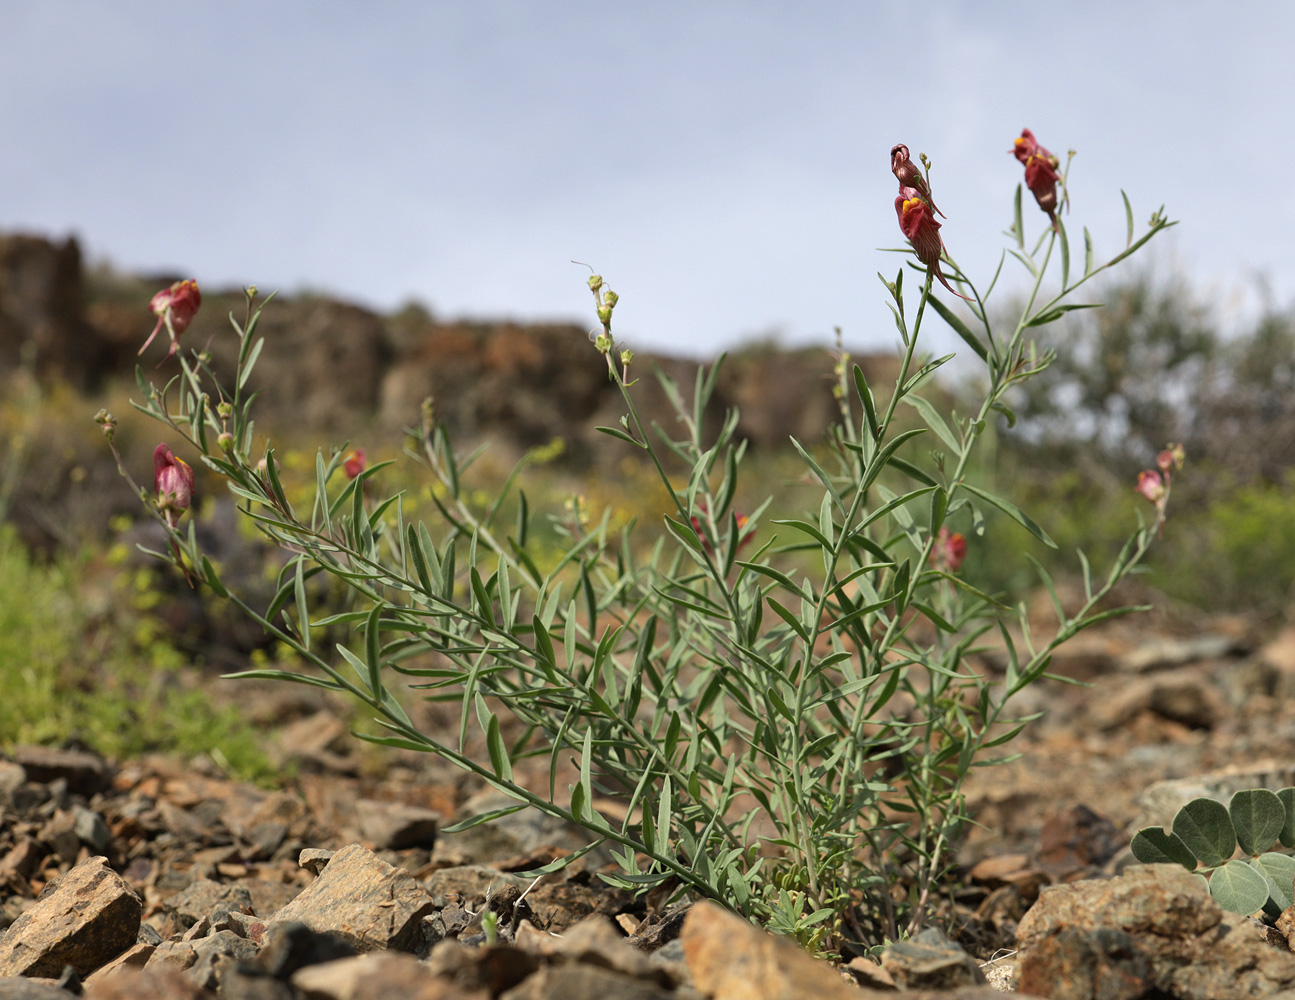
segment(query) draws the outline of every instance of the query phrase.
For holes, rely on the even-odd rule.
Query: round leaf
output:
[[[1205,866],[1214,867],[1230,859],[1236,848],[1236,837],[1228,811],[1220,802],[1206,798],[1197,798],[1184,805],[1175,816],[1172,825],[1172,831]]]
[[[1280,790],[1276,793],[1284,807],[1286,820],[1279,838],[1284,847],[1295,848],[1295,787],[1288,787]]]
[[[1229,804],[1228,810],[1239,844],[1246,855],[1255,856],[1269,850],[1277,840],[1285,825],[1286,818],[1285,809],[1277,794],[1267,789],[1242,790],[1234,794]]]
[[[1269,896],[1281,911],[1295,904],[1295,858],[1288,855],[1270,852],[1261,855],[1252,863],[1269,883]]]
[[[1248,915],[1259,911],[1268,900],[1269,894],[1268,882],[1261,873],[1245,861],[1237,859],[1229,861],[1213,873],[1209,882],[1210,892],[1215,901],[1224,909],[1237,914]]]
[[[1156,827],[1149,827],[1138,832],[1134,837],[1130,846],[1133,854],[1138,861],[1148,864],[1163,863],[1177,863],[1190,870],[1194,870],[1196,866],[1196,858],[1188,847],[1177,835]]]

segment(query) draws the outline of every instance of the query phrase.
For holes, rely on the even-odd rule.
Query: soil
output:
[[[251,715],[276,727],[275,752],[290,776],[274,792],[230,780],[210,756],[182,762],[157,757],[107,763],[80,749],[20,748],[0,765],[0,924],[6,927],[32,905],[46,884],[79,862],[101,854],[144,900],[144,919],[163,939],[193,922],[176,903],[197,882],[245,888],[258,915],[282,907],[315,878],[300,862],[303,849],[337,850],[357,841],[411,874],[437,896],[446,930],[469,940],[482,934],[479,915],[494,874],[530,869],[580,847],[580,832],[528,812],[451,836],[436,828],[497,805],[495,795],[436,758],[399,751],[377,753],[351,737],[340,718],[345,708],[310,689],[256,682],[212,682],[216,697],[246,701]],[[975,771],[967,793],[977,824],[960,848],[957,886],[943,912],[963,948],[982,962],[1013,948],[1018,922],[1045,885],[1121,871],[1131,860],[1126,844],[1138,825],[1169,822],[1164,796],[1146,795],[1156,782],[1201,779],[1231,769],[1238,787],[1295,784],[1295,632],[1236,615],[1209,616],[1159,603],[1160,611],[1108,622],[1071,643],[1052,665],[1056,674],[1081,684],[1047,681],[1019,697],[1020,713],[1045,713],[1016,741],[1017,761]],[[679,911],[664,911],[661,898],[636,899],[607,888],[591,875],[602,859],[595,852],[529,895],[529,917],[537,928],[560,932],[592,913],[604,913],[649,950],[678,933]],[[445,707],[422,706],[420,725],[452,727],[458,722]],[[1051,606],[1045,596],[1030,606],[1035,635],[1046,635]],[[547,761],[531,778],[547,787]],[[996,669],[992,648],[981,657],[985,669]]]

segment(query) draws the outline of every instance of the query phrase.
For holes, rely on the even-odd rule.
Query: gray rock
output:
[[[185,973],[201,987],[219,992],[224,976],[241,962],[250,962],[256,957],[258,949],[256,945],[230,930],[220,930],[194,943],[195,962]]]
[[[0,976],[21,975],[55,977],[69,964],[83,977],[135,944],[142,917],[143,902],[123,879],[108,867],[106,857],[89,858],[50,884],[37,901],[21,914],[0,938]]]
[[[210,879],[198,879],[178,894],[169,898],[163,906],[179,927],[190,928],[200,920],[218,911],[250,911],[252,907],[252,898],[248,889],[240,884],[223,884]]]
[[[901,988],[947,990],[963,986],[972,986],[986,983],[986,979],[979,966],[960,946],[952,942],[937,930],[933,928],[922,932],[911,940],[895,942],[887,948],[882,957],[882,966]]]

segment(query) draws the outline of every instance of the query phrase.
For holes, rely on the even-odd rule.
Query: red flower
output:
[[[1054,165],[1058,165],[1059,161],[1050,151],[1038,144],[1032,131],[1027,128],[1022,130],[1021,136],[1015,140],[1012,152],[1021,163],[1025,164],[1033,155],[1040,155],[1052,161]]]
[[[923,174],[911,160],[908,148],[902,144],[896,144],[891,151],[891,170],[899,181],[901,189],[908,187],[915,189],[932,210],[943,217],[948,217],[935,206]]]
[[[966,555],[967,545],[965,538],[961,533],[951,533],[946,525],[940,527],[930,557],[931,564],[935,569],[950,573],[956,573],[960,568]]]
[[[1054,229],[1058,228],[1056,209],[1058,205],[1057,185],[1061,178],[1058,172],[1059,160],[1050,151],[1038,144],[1029,128],[1023,130],[1021,136],[1015,140],[1012,154],[1025,166],[1025,183],[1034,196],[1040,208],[1048,214]]]
[[[362,449],[355,449],[346,456],[343,463],[343,468],[348,478],[352,480],[361,474],[367,466],[365,451]]]
[[[181,459],[176,458],[166,443],[159,443],[154,452],[155,488],[159,510],[164,514],[168,524],[175,527],[181,513],[191,506],[194,487],[194,473],[191,467]]]
[[[933,206],[923,197],[918,189],[911,187],[902,187],[894,203],[901,230],[910,243],[917,257],[931,272],[947,290],[961,298],[968,298],[953,290],[943,275],[939,263],[944,244],[938,232],[942,225],[932,215]]]
[[[178,351],[178,338],[188,327],[201,305],[201,295],[195,280],[185,280],[174,283],[170,287],[155,294],[150,303],[150,309],[158,318],[154,329],[138,353],[142,355],[161,329],[166,326],[171,336],[171,346],[163,361]]]

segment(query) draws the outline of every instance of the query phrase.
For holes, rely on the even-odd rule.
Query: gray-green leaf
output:
[[[1262,909],[1269,896],[1268,882],[1260,872],[1244,861],[1238,859],[1230,861],[1212,874],[1209,883],[1210,892],[1215,901],[1224,909],[1237,914],[1248,915]]]
[[[1243,852],[1252,857],[1270,849],[1283,831],[1286,819],[1285,808],[1276,794],[1268,789],[1259,788],[1239,791],[1235,793],[1229,803],[1228,810],[1237,838]]]
[[[1221,865],[1231,857],[1236,847],[1236,837],[1227,809],[1219,802],[1206,798],[1197,798],[1184,805],[1174,817],[1172,830],[1201,862],[1208,866]]]

